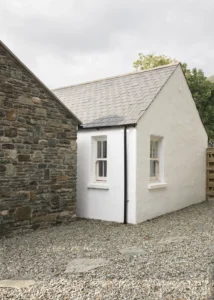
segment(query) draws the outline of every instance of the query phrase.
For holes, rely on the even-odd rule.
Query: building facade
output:
[[[20,229],[37,228],[48,224],[61,222],[65,219],[69,220],[75,212],[76,204],[76,150],[77,126],[81,123],[34,74],[2,43],[0,43],[0,233],[4,234],[15,228]]]
[[[56,95],[81,119],[83,123],[78,132],[78,162],[77,215],[81,217],[136,224],[205,200],[206,180],[206,161],[207,136],[181,68],[180,64],[175,64],[144,71],[132,73],[78,85],[55,90]]]

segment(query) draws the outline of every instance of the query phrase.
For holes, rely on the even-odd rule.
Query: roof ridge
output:
[[[134,71],[132,72],[126,73],[119,75],[112,76],[103,78],[90,81],[82,83],[75,84],[61,87],[60,88],[52,89],[52,91],[54,91],[68,88],[78,86],[89,84],[102,81],[109,79],[111,79],[123,77],[131,75],[133,75],[146,72],[152,71],[158,69],[165,68],[173,66],[177,66],[181,63],[179,62],[175,62],[177,63],[173,63],[165,65],[160,66],[153,68],[138,71]]]
[[[180,68],[178,63],[160,67],[150,70],[145,70],[138,72],[131,73],[131,75],[120,77],[114,77],[108,80],[95,81],[95,83],[78,85],[54,91],[66,105],[76,113],[82,120],[83,128],[95,128],[107,126],[121,126],[129,124],[136,124],[164,86],[173,73]],[[115,84],[113,89],[111,83]]]

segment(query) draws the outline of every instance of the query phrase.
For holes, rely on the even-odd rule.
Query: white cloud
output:
[[[213,14],[214,4],[213,0],[179,0],[135,0],[131,1],[121,0],[36,0],[0,0],[0,37],[14,53],[46,84],[52,88],[132,71],[132,65],[139,52],[165,54],[186,63],[191,67],[203,68],[207,75],[214,74],[214,58],[213,51],[214,43],[212,30],[214,23]]]

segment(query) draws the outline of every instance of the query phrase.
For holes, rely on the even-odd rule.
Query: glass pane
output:
[[[155,177],[155,161],[150,161],[150,177]]]
[[[151,159],[150,164],[150,177],[158,177],[159,169],[159,162],[157,161],[152,161]]]
[[[107,158],[107,141],[103,141],[103,158]]]
[[[150,139],[150,158],[152,158],[152,149],[153,143]]]
[[[158,158],[158,141],[150,141],[150,158]]]
[[[104,163],[104,177],[107,177],[107,161],[102,162]]]
[[[154,141],[156,142],[153,142],[153,158],[158,158],[158,141]]]
[[[101,141],[97,141],[97,158],[101,158],[102,157],[101,154]]]
[[[98,164],[98,177],[103,177],[103,161],[99,161]]]

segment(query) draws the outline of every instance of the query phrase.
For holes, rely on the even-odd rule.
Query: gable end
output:
[[[0,42],[0,64],[4,65],[4,60],[6,56],[9,60],[11,65],[19,65],[19,69],[20,67],[26,75],[32,77],[32,81],[36,84],[43,88],[43,91],[39,90],[40,95],[41,93],[41,98],[43,97],[47,98],[48,97],[52,100],[57,102],[57,103],[59,110],[63,109],[69,117],[73,119],[77,126],[81,124],[81,122],[58,98],[42,81],[40,81],[25,64],[21,62],[19,58],[1,41]],[[10,75],[8,73],[8,80],[7,84],[5,81],[5,83],[8,88],[12,88],[12,82],[15,81],[20,81],[24,79],[18,72],[14,70],[13,74],[13,78],[10,78]],[[26,86],[26,94],[27,96],[29,91],[27,87]],[[7,74],[5,69],[4,77],[4,79]],[[1,73],[4,72],[2,69]],[[21,81],[20,84],[21,86]]]

